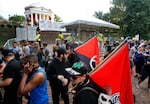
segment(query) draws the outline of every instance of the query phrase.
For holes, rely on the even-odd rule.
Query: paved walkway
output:
[[[147,85],[148,81],[148,77],[146,80],[140,84],[141,88],[139,89],[138,90],[135,86],[138,80],[136,79],[138,78],[132,77],[133,81],[132,83],[133,87],[133,93],[134,93],[136,97],[136,101],[135,104],[150,104],[150,92],[148,92],[147,87],[148,83]],[[133,75],[135,75],[134,73]]]

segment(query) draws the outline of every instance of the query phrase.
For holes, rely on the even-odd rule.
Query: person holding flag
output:
[[[88,68],[85,63],[81,62],[77,62],[72,65],[72,68],[68,68],[64,69],[71,75],[71,80],[74,87],[74,88],[69,91],[70,92],[74,94],[73,100],[73,104],[111,104],[111,96],[108,95],[111,95],[111,91],[110,87],[107,91],[105,90],[101,87],[96,84],[88,75]],[[105,102],[104,100],[105,98]]]

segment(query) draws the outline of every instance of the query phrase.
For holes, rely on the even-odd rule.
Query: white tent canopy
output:
[[[74,21],[67,23],[66,23],[63,25],[61,26],[64,27],[75,26],[80,25],[82,27],[87,27],[85,26],[91,27],[89,26],[93,27],[91,26],[96,27],[102,27],[116,29],[120,29],[120,26],[119,26],[115,24],[113,24],[109,22],[107,22],[103,20],[92,17],[88,18],[84,18],[78,19]]]

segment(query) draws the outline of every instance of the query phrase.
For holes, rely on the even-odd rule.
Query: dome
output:
[[[33,3],[28,6],[41,7],[43,6],[39,3]]]

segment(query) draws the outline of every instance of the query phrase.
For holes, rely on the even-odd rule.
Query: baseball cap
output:
[[[65,70],[72,76],[79,76],[85,74],[89,73],[88,72],[88,67],[82,62],[77,62],[73,64],[71,68],[66,68]]]
[[[9,49],[5,49],[1,51],[3,52],[1,53],[4,57],[9,56],[15,53],[11,50]]]

